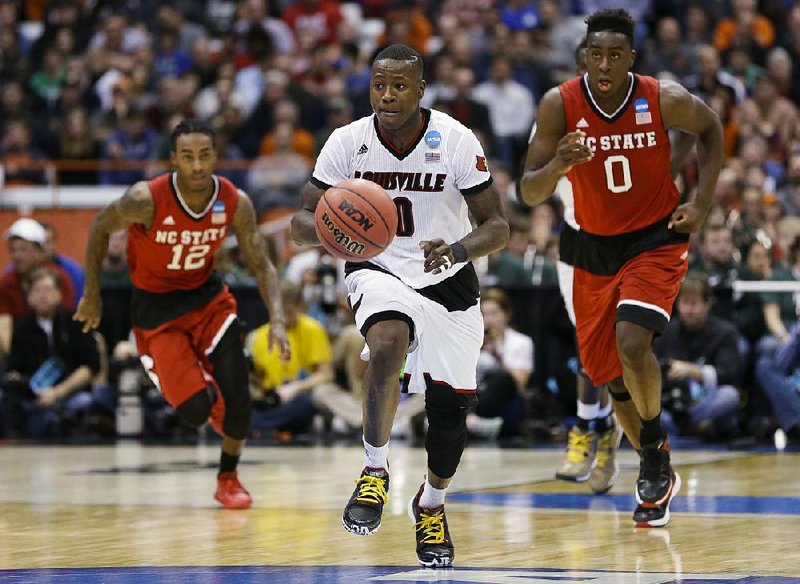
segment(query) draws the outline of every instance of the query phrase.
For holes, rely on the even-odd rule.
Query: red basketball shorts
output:
[[[599,386],[622,376],[622,367],[617,349],[615,328],[618,321],[630,321],[660,334],[666,327],[672,314],[672,308],[687,270],[688,242],[674,245],[668,245],[644,252],[627,261],[614,275],[600,276],[576,267],[574,271],[574,285],[573,296],[580,356],[583,366],[594,385]]]
[[[236,301],[226,288],[205,305],[182,315],[153,329],[144,330],[134,325],[133,329],[140,358],[148,374],[171,406],[176,407],[196,393],[210,385],[216,386],[212,376],[214,369],[208,358],[228,328],[236,318]],[[212,415],[215,419],[224,417],[224,411],[218,411],[223,400],[220,393]]]

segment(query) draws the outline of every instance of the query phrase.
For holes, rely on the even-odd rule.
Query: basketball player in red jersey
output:
[[[664,330],[687,265],[689,233],[698,230],[707,216],[723,156],[721,123],[712,110],[678,84],[630,73],[636,55],[632,48],[634,22],[625,10],[602,10],[587,18],[587,73],[547,92],[539,107],[538,130],[530,147],[521,184],[522,199],[533,206],[548,198],[560,177],[566,175],[573,185],[576,221],[581,227],[575,248],[574,299],[580,357],[594,385],[609,384],[616,408],[625,411],[633,405],[641,421],[640,429],[625,427],[627,434],[639,432],[640,471],[635,490],[638,505],[633,516],[636,526],[663,526],[669,521],[669,503],[680,488],[680,478],[670,464],[669,442],[661,427],[661,374],[651,348],[653,336]],[[670,174],[669,127],[696,135],[700,174],[695,201],[683,204]]]
[[[84,323],[84,331],[98,326],[101,315],[99,273],[110,233],[127,227],[129,235],[127,252],[133,286],[131,314],[138,351],[145,369],[172,407],[189,423],[197,427],[208,421],[223,438],[216,499],[226,508],[249,508],[253,500],[239,481],[236,470],[245,437],[249,430],[251,411],[247,365],[243,345],[243,330],[236,316],[236,302],[214,269],[213,255],[233,227],[270,315],[270,348],[276,344],[285,360],[289,355],[277,270],[266,257],[256,226],[254,209],[247,195],[228,180],[213,174],[216,157],[213,129],[194,121],[183,121],[171,132],[171,161],[176,171],[130,187],[121,198],[112,202],[95,217],[89,233],[84,294],[74,318]]]

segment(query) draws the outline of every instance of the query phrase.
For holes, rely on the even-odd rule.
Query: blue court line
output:
[[[633,495],[611,494],[601,495],[566,493],[449,493],[448,502],[453,502],[500,506],[552,509],[577,509],[581,510],[630,511],[637,505]],[[800,497],[728,496],[683,496],[679,494],[671,503],[670,510],[677,512],[704,513],[758,514],[800,515]]]
[[[626,577],[622,581],[630,581],[631,572],[593,571],[581,571],[577,579],[567,575],[574,571],[543,568],[484,568],[458,567],[454,569],[427,570],[416,567],[384,566],[219,566],[199,567],[115,567],[97,568],[0,570],[0,582],[20,584],[258,584],[266,583],[308,584],[367,582],[375,577],[385,582],[445,582],[452,583],[548,581],[565,584],[571,582],[590,583],[594,580],[608,580],[616,575]],[[641,572],[651,582],[671,583],[679,581],[685,584],[798,584],[800,579],[767,574],[759,575],[693,574]]]

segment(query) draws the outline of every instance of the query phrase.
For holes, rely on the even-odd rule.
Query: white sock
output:
[[[597,419],[604,419],[608,417],[611,413],[613,408],[612,409],[612,404],[610,400],[605,406],[599,407],[597,415]]]
[[[598,417],[599,409],[599,403],[590,404],[582,403],[579,399],[577,402],[577,416],[585,420],[593,420]]]
[[[380,468],[388,470],[388,456],[389,444],[388,440],[383,446],[377,447],[370,444],[363,437],[363,442],[365,450],[364,466],[372,468]]]
[[[439,489],[433,487],[428,480],[427,475],[426,478],[422,494],[420,497],[418,505],[422,508],[429,509],[434,509],[444,505],[447,488]]]

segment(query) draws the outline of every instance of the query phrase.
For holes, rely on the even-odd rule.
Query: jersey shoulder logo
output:
[[[360,148],[357,152],[357,155],[360,156],[365,154],[368,152],[368,148],[365,143],[364,145],[363,142]]]
[[[172,226],[170,225],[175,225],[175,220],[173,216],[172,215],[168,215],[162,222],[163,225]]]
[[[585,118],[582,117],[576,124],[576,128],[587,128],[590,126],[589,125]]]
[[[488,172],[488,168],[486,159],[484,156],[476,155],[476,169],[482,172]]]

